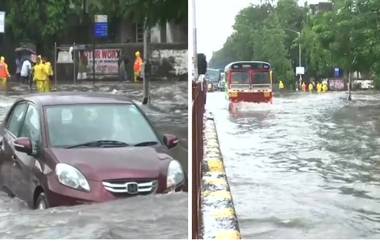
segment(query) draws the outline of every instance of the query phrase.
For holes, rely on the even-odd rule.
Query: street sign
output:
[[[0,33],[4,33],[5,31],[5,13],[4,11],[0,11]]]
[[[304,75],[304,71],[305,73],[304,67],[296,67],[296,75]]]
[[[95,23],[99,22],[102,23],[106,22],[107,24],[108,20],[108,19],[107,15],[95,15]]]
[[[95,15],[95,37],[100,38],[104,38],[108,36],[108,22],[107,15]]]

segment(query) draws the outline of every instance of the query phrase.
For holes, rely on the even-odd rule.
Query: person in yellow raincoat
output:
[[[312,83],[310,82],[308,86],[309,93],[310,92],[312,92],[314,87]]]
[[[318,82],[317,85],[317,91],[319,94],[322,90],[322,84]]]
[[[328,88],[327,83],[323,83],[322,88],[322,89],[323,92],[327,92],[328,90]]]
[[[143,61],[141,57],[140,58],[140,53],[138,50],[135,54],[136,59],[135,57],[134,68],[134,82],[136,82],[140,80],[142,76],[142,69]]]
[[[39,92],[43,92],[45,91],[45,87],[46,79],[48,78],[48,74],[45,65],[42,60],[42,57],[39,55],[37,58],[36,65],[33,67],[34,71],[33,81],[36,83],[37,91]]]
[[[281,90],[285,88],[284,84],[282,80],[280,80],[279,83],[279,89]]]
[[[52,85],[52,81],[51,79],[53,75],[53,69],[51,63],[45,59],[44,68],[45,66],[45,71],[47,75],[46,79],[45,80],[43,88],[43,92],[50,92],[51,90]]]

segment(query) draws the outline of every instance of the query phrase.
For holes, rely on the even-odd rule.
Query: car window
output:
[[[40,123],[39,114],[37,110],[34,105],[29,105],[28,109],[26,113],[25,120],[21,128],[20,137],[27,137],[31,139],[33,145],[31,146],[36,147],[40,144],[41,140],[41,130]]]
[[[136,106],[129,104],[99,104],[81,105],[67,105],[47,107],[46,112],[49,141],[51,146],[67,146],[100,140],[110,140],[121,141],[131,145],[143,142],[159,142],[158,138],[146,119]]]
[[[19,131],[23,121],[24,121],[25,111],[26,113],[27,104],[24,102],[18,104],[14,107],[8,119],[7,124],[6,126],[9,131],[17,137],[19,137]]]

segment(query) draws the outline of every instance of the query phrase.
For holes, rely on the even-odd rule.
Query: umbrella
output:
[[[15,49],[15,52],[23,52],[21,51],[29,52],[35,54],[36,53],[35,50],[34,50],[30,48],[23,47],[19,47]]]

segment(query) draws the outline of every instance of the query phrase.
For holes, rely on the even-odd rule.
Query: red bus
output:
[[[272,102],[272,75],[271,66],[269,63],[261,61],[240,61],[228,64],[225,68],[226,84],[226,93],[228,97],[230,103],[245,102],[253,102],[257,103],[264,102]]]

